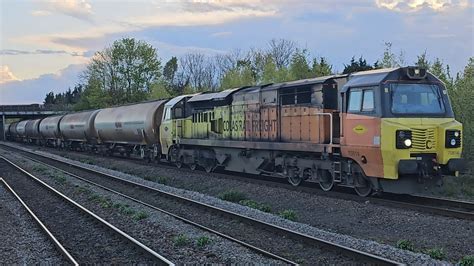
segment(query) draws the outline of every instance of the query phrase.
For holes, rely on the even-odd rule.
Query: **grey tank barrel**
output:
[[[59,129],[59,123],[63,115],[59,115],[61,116],[53,116],[44,118],[41,122],[39,128],[40,128],[40,132],[43,138],[46,139],[58,139],[61,137]]]
[[[18,137],[25,138],[26,136],[26,124],[27,124],[29,120],[25,120],[18,122],[18,124],[16,126],[16,130]]]
[[[64,115],[59,124],[60,131],[62,136],[64,140],[72,141],[85,142],[87,141],[94,142],[97,140],[97,133],[94,126],[94,121],[96,116],[100,110],[95,110],[91,111],[87,111],[68,114]]]
[[[130,145],[151,145],[159,143],[159,127],[161,122],[165,101],[161,100],[159,101],[154,101],[109,108],[100,110],[95,119],[95,130],[96,128],[100,140],[104,143],[118,143]]]
[[[28,120],[25,127],[26,133],[26,137],[30,139],[40,139],[41,137],[40,131],[39,130],[39,126],[42,119],[37,119],[33,120]]]

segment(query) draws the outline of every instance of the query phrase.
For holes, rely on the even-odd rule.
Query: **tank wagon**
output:
[[[40,123],[39,128],[41,135],[43,143],[44,144],[48,146],[59,147],[63,147],[63,139],[60,133],[60,131],[59,124],[64,115],[59,115],[55,116],[52,116],[44,118]]]
[[[221,92],[172,99],[166,106],[161,131],[162,153],[179,167],[185,164],[193,169],[201,165],[207,172],[219,167],[227,170],[287,178],[292,185],[298,185],[305,180],[318,182],[323,190],[329,191],[335,186],[353,187],[360,196],[367,196],[373,192],[386,191],[398,193],[412,193],[424,188],[441,185],[443,174],[454,175],[465,167],[461,157],[462,145],[461,141],[462,125],[455,120],[444,84],[425,69],[414,67],[359,72],[349,75],[338,75],[278,84],[234,89]]]
[[[10,125],[12,124],[4,124],[3,132],[5,139],[6,140],[10,140]]]
[[[18,122],[18,124],[16,126],[16,132],[17,136],[20,141],[25,141],[27,140],[26,129],[26,125],[28,121],[29,120],[25,120]]]
[[[110,154],[116,152],[128,156],[133,152],[139,153],[142,158],[152,159],[160,155],[159,129],[163,114],[164,105],[166,101],[161,100],[159,101],[153,101],[110,108],[101,109],[96,116],[94,122],[95,129],[101,145],[98,146],[101,153],[106,153]]]
[[[16,129],[16,125],[17,127],[18,122],[14,122],[10,124],[9,131],[9,135],[10,139],[14,141],[18,139],[18,135]]]
[[[61,137],[63,141],[63,147],[70,149],[77,149],[82,150],[89,149],[89,150],[94,148],[98,141],[98,136],[95,127],[94,122],[95,118],[100,111],[101,110],[95,110],[91,111],[87,111],[67,114],[63,116],[59,123],[59,129]]]
[[[40,144],[40,142],[42,138],[39,130],[39,126],[42,119],[37,119],[33,120],[27,120],[25,128],[26,134],[27,142],[35,144]]]

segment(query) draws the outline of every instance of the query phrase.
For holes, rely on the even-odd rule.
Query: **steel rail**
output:
[[[287,263],[291,265],[297,265],[297,263],[288,259],[282,257],[257,247],[253,245],[237,239],[228,235],[215,230],[205,226],[183,217],[170,212],[163,209],[130,196],[110,188],[89,180],[80,176],[65,170],[30,157],[29,156],[21,155],[23,157],[52,169],[59,171],[92,185],[98,187],[143,205],[168,215],[176,219],[204,230],[222,237],[231,241],[239,244],[264,255]]]
[[[104,225],[135,245],[146,253],[150,255],[158,260],[163,263],[172,266],[175,264],[173,263],[147,246],[137,240],[108,222],[89,210],[49,185],[38,178],[24,169],[8,159],[0,155],[0,158],[15,168],[19,171],[26,175],[62,199],[76,207],[78,209],[92,217],[97,221]]]
[[[177,195],[155,188],[108,174],[100,171],[84,167],[76,163],[68,162],[41,154],[17,148],[12,148],[14,149],[63,164],[77,169],[98,175],[121,182],[126,184],[135,186],[151,192],[157,193],[165,197],[196,206],[240,220],[249,222],[292,237],[297,238],[307,243],[313,243],[319,246],[323,246],[335,251],[337,251],[349,256],[355,258],[374,264],[381,265],[402,265],[402,263],[395,261],[373,254],[335,243],[326,240],[289,229],[240,214],[204,203],[200,202]]]
[[[3,185],[20,203],[26,210],[37,224],[38,224],[40,228],[47,236],[53,243],[62,255],[72,264],[78,266],[79,264],[57,239],[49,230],[43,223],[27,205],[21,198],[7,182],[7,181],[0,177],[0,181]]]

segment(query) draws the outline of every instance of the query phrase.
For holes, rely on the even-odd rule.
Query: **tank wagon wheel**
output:
[[[213,171],[215,168],[215,162],[209,162],[204,166],[204,170],[208,173],[214,172]]]
[[[191,163],[193,164],[189,164],[189,168],[193,171],[195,171],[197,168],[197,164],[195,163]]]
[[[328,170],[322,169],[318,169],[317,171],[317,175],[319,180],[319,184],[322,190],[325,191],[330,191],[334,186],[334,179],[332,175]]]
[[[354,184],[354,189],[358,195],[362,197],[366,197],[370,195],[372,193],[373,187],[372,189],[372,184],[368,178],[364,174],[362,169],[358,166],[353,170]]]

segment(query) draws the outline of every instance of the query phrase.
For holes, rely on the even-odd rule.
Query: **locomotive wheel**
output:
[[[297,174],[293,168],[290,168],[286,171],[288,171],[288,174],[287,179],[289,183],[293,186],[298,186],[302,183],[303,179],[299,174]]]
[[[334,179],[330,172],[327,170],[322,169],[318,169],[317,173],[319,180],[319,184],[322,190],[325,191],[330,191],[334,186]]]
[[[359,167],[357,167],[356,171],[353,172],[354,179],[355,185],[354,183],[354,188],[357,194],[362,197],[366,197],[370,195],[372,192],[372,184],[370,181]]]

